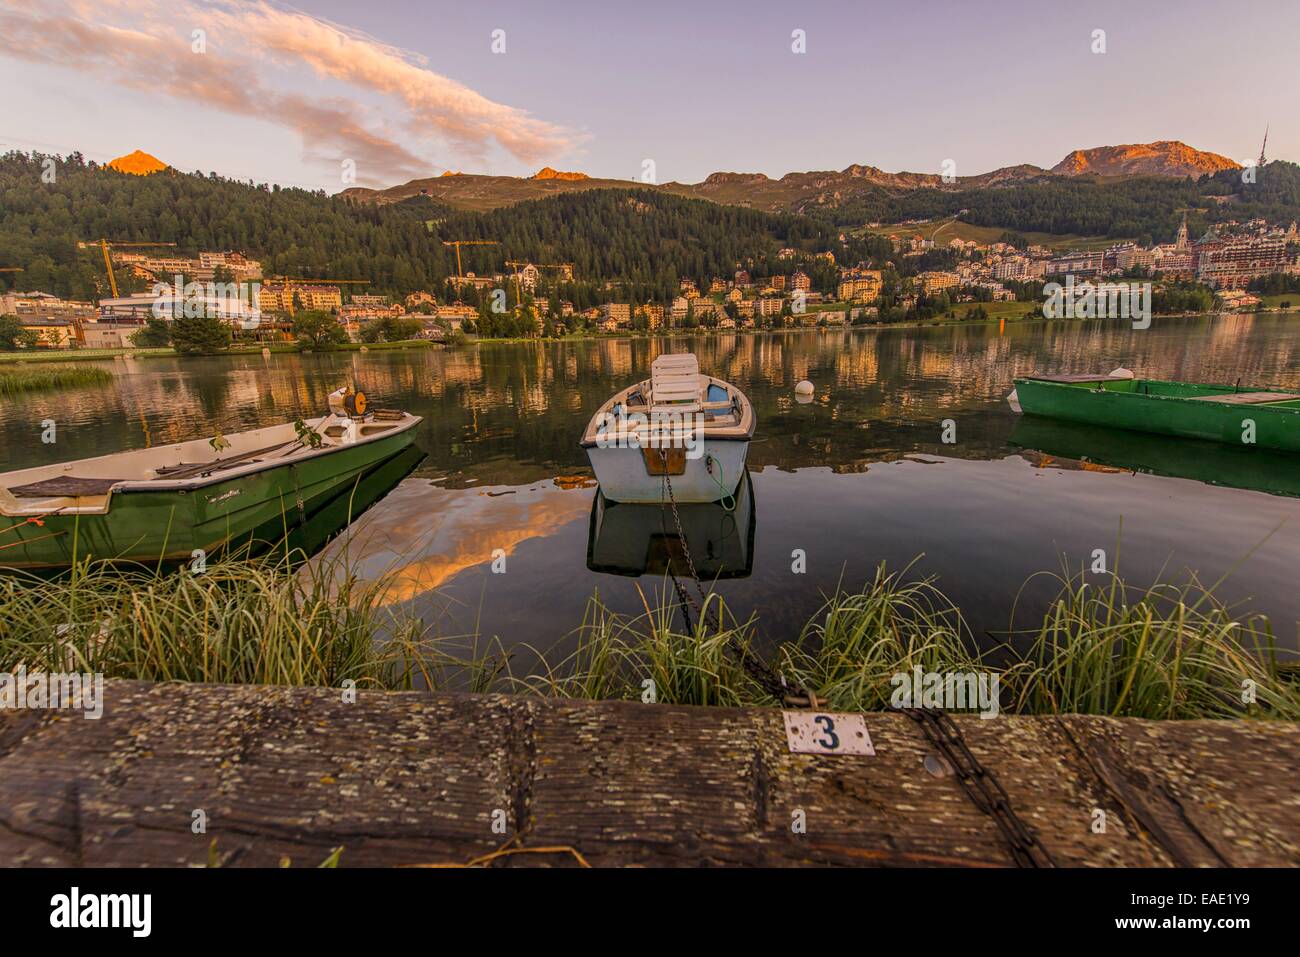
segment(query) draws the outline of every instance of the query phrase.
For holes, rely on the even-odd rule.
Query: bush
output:
[[[348,342],[348,335],[346,330],[330,312],[319,310],[306,310],[296,313],[293,322],[293,331],[300,343],[314,349],[319,349]]]
[[[406,316],[377,318],[365,324],[362,328],[360,334],[362,340],[369,343],[380,342],[394,342],[412,339],[420,332],[422,325],[419,320]]]
[[[37,335],[22,325],[15,315],[2,315],[0,319],[0,350],[7,351],[15,351],[19,349],[35,347],[37,340]]]
[[[232,341],[232,333],[229,325],[222,320],[214,317],[182,317],[174,320],[171,326],[171,342],[176,352],[182,355],[199,355],[219,353],[227,349]]]
[[[163,348],[171,344],[171,331],[167,321],[157,318],[150,318],[143,327],[129,337],[133,345],[139,348]]]

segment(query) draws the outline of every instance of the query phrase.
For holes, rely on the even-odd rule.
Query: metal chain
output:
[[[1056,866],[1054,860],[1011,806],[1009,796],[999,781],[970,751],[959,728],[948,713],[942,709],[904,708],[903,713],[918,723],[929,741],[952,768],[968,797],[978,810],[993,819],[1017,866],[1037,868]]]
[[[786,682],[785,677],[757,658],[738,642],[733,634],[728,639],[726,645],[752,679],[784,705],[817,708],[819,701],[811,692],[798,685],[792,686]],[[690,574],[700,595],[702,605],[697,605],[672,571],[671,559],[667,565],[680,601],[684,597],[696,610],[698,619],[703,623],[704,617],[703,606],[707,606],[707,597],[695,566],[677,507],[668,470],[667,453],[661,447],[660,454],[662,464],[661,509],[666,495]],[[713,627],[721,633],[722,627],[715,609],[711,614]],[[687,614],[683,603],[683,614]]]

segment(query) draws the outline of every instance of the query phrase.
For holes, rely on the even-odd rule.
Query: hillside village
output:
[[[621,300],[612,282],[609,301],[580,311],[553,291],[574,279],[572,264],[545,265],[516,261],[513,271],[452,277],[440,291],[417,290],[398,300],[327,282],[279,280],[263,276],[261,262],[234,251],[201,251],[191,257],[113,250],[110,258],[118,271],[151,285],[148,291],[91,302],[64,300],[40,291],[8,292],[0,296],[0,315],[15,317],[23,332],[23,342],[35,348],[132,348],[150,319],[184,316],[186,306],[229,324],[234,338],[292,342],[297,313],[327,313],[350,342],[376,341],[393,336],[440,341],[459,333],[521,335],[610,334],[671,329],[747,329],[901,321],[957,315],[985,315],[975,304],[1022,301],[1032,309],[1042,301],[1042,283],[1072,275],[1078,280],[1153,279],[1161,286],[1207,289],[1220,309],[1255,308],[1261,297],[1248,291],[1272,277],[1300,277],[1300,238],[1295,221],[1285,226],[1254,220],[1223,223],[1193,241],[1184,222],[1174,242],[1146,247],[1126,242],[1101,248],[1058,251],[1044,245],[952,239],[941,244],[918,233],[891,238],[893,258],[881,263],[837,264],[833,252],[806,254],[784,247],[753,276],[754,260],[739,264],[731,277],[714,277],[707,285],[682,277],[677,295],[667,302]]]
[[[1259,217],[1205,222],[1200,236],[1193,239],[1185,212],[1172,242],[1031,239],[1012,230],[964,230],[966,209],[944,217],[831,228],[808,217],[786,215],[780,226],[797,244],[779,245],[772,218],[755,222],[741,249],[769,247],[734,261],[729,274],[655,272],[652,284],[605,264],[594,276],[588,238],[585,270],[578,263],[533,261],[497,239],[430,240],[429,248],[455,249],[454,272],[426,270],[433,282],[386,281],[378,291],[365,279],[276,275],[262,260],[283,261],[283,250],[183,249],[174,242],[77,241],[75,254],[103,263],[97,299],[64,298],[22,280],[22,264],[0,266],[0,349],[123,349],[170,344],[175,321],[201,319],[214,323],[207,341],[304,342],[314,346],[420,339],[443,341],[464,335],[501,338],[613,335],[668,330],[735,330],[1024,316],[1041,312],[1044,284],[1054,281],[1151,280],[1157,312],[1262,309],[1265,295],[1300,293],[1300,239],[1294,219]],[[1153,144],[1077,151],[1050,172],[1067,178],[1095,171],[1169,177],[1215,172],[1232,162],[1173,141]],[[124,183],[172,180],[184,192],[203,182],[177,175],[166,164],[139,150],[106,164]],[[660,217],[659,200],[631,195],[607,208],[634,224]],[[586,175],[546,168],[524,182],[588,188]],[[116,189],[90,166],[69,158],[72,168],[91,182]],[[576,250],[554,242],[546,248],[575,259]],[[462,213],[454,228],[480,229]],[[477,253],[463,269],[462,245]],[[730,236],[726,224],[714,223],[714,236]],[[438,182],[466,180],[462,173],[447,173]],[[480,228],[506,228],[499,219]],[[727,262],[715,253],[713,271]],[[593,188],[574,197],[604,195]],[[1232,200],[1210,192],[1209,200]]]

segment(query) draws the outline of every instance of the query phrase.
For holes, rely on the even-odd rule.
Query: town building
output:
[[[1049,261],[1045,268],[1045,273],[1049,275],[1064,275],[1087,276],[1098,275],[1103,271],[1105,263],[1105,252],[1101,250],[1093,251],[1078,251],[1061,255]]]
[[[631,317],[631,306],[627,303],[619,303],[611,302],[600,306],[600,318],[602,329],[609,325],[613,328],[621,328],[630,325]]]
[[[1247,286],[1250,281],[1274,273],[1283,271],[1286,265],[1286,243],[1279,240],[1242,239],[1208,243],[1197,247],[1197,280],[1217,288],[1235,288]]]
[[[880,270],[858,268],[851,270],[842,270],[837,289],[837,298],[843,301],[871,302],[879,297],[882,286],[882,274]]]
[[[921,282],[924,293],[928,296],[932,295],[944,289],[954,287],[958,285],[960,278],[956,272],[940,271],[922,271],[917,277]]]

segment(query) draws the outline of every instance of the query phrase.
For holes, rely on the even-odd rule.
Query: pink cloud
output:
[[[577,140],[573,133],[490,99],[431,70],[411,54],[302,13],[282,11],[265,3],[234,0],[198,5],[151,0],[104,0],[100,3],[45,4],[38,10],[14,0],[0,0],[0,55],[93,72],[121,85],[196,103],[231,114],[261,119],[295,131],[301,138],[305,155],[318,161],[353,159],[361,185],[381,185],[430,174],[434,165],[426,157],[448,149],[481,163],[494,145],[522,162],[533,163],[571,148]],[[379,110],[347,96],[308,96],[279,90],[275,68],[335,81],[384,104]],[[206,53],[192,53],[190,31],[198,27],[207,33]]]

